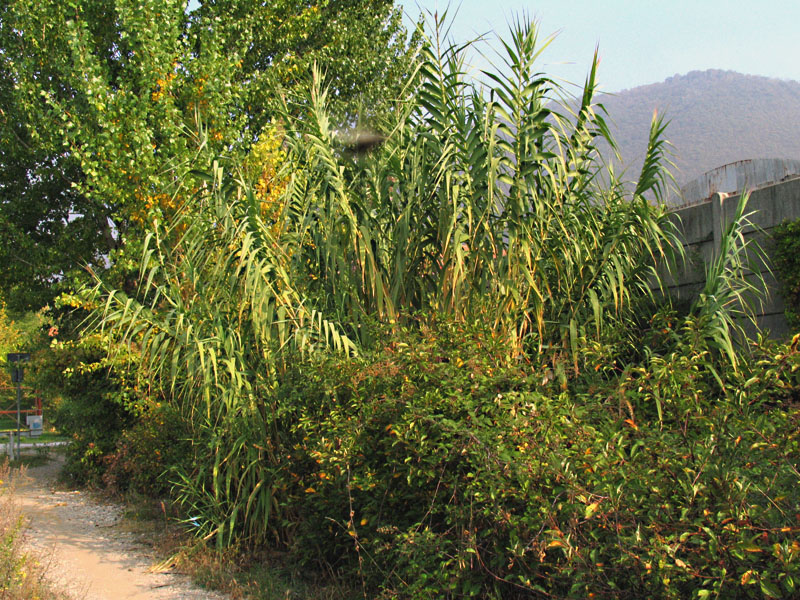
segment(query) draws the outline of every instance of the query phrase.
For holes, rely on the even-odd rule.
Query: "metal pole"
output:
[[[21,459],[20,449],[21,427],[21,373],[17,378],[17,459]]]

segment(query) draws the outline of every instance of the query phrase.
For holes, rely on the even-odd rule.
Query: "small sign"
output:
[[[24,362],[30,360],[30,353],[7,353],[7,362],[11,363],[14,362]]]
[[[28,415],[26,418],[30,433],[31,436],[40,436],[43,432],[43,419],[41,415]]]

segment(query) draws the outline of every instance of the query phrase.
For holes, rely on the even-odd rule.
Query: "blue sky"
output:
[[[542,40],[552,33],[559,33],[542,58],[541,70],[548,74],[575,83],[583,83],[594,48],[598,44],[601,60],[598,77],[603,90],[611,92],[661,81],[675,74],[684,74],[692,70],[723,69],[784,79],[800,80],[800,0],[725,0],[545,0],[537,1],[503,0],[396,0],[403,7],[410,25],[422,11],[442,10],[450,5],[449,14],[454,14],[451,32],[456,41],[464,41],[491,31],[502,34],[515,16],[527,16],[538,21]],[[485,68],[485,60],[476,54],[473,63],[476,68]]]

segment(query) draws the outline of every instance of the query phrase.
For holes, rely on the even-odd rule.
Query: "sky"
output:
[[[455,42],[464,42],[486,33],[496,43],[496,34],[505,33],[512,19],[528,17],[538,22],[542,41],[552,34],[558,35],[543,54],[540,69],[547,74],[571,83],[582,84],[585,79],[595,47],[599,47],[600,62],[598,80],[603,91],[614,92],[664,80],[671,76],[696,70],[719,69],[783,79],[800,80],[800,0],[661,0],[460,0],[395,0],[405,11],[407,26],[411,25],[421,13],[448,10],[448,19],[452,19],[451,34]],[[486,59],[474,52],[471,62],[476,70],[487,67]],[[493,60],[496,56],[489,47],[482,50]]]

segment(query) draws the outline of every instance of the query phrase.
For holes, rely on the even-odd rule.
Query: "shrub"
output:
[[[122,349],[112,350],[109,337],[98,334],[84,336],[77,340],[55,341],[48,352],[42,354],[37,363],[38,379],[54,400],[55,413],[52,423],[64,434],[73,438],[67,449],[66,474],[80,483],[98,484],[105,469],[104,457],[113,451],[123,430],[133,425],[135,418],[142,411],[143,397],[129,369],[129,361],[136,358]]]
[[[169,478],[165,476],[171,469],[188,467],[192,457],[190,435],[187,424],[169,403],[151,402],[132,426],[122,431],[117,440],[115,449],[104,457],[105,471],[102,476],[103,483],[111,491],[119,493],[129,491],[144,493],[150,496],[168,496],[170,488]]]
[[[790,327],[796,330],[800,325],[800,220],[785,222],[773,230],[774,249],[772,260],[780,285],[780,292],[784,302],[786,319]]]
[[[322,563],[346,576],[360,576],[367,587],[392,598],[521,598],[534,596],[640,598],[732,597],[792,596],[800,569],[795,509],[798,504],[798,412],[787,404],[769,408],[748,393],[758,370],[724,379],[722,388],[706,366],[707,354],[666,357],[673,369],[646,369],[635,379],[621,378],[590,390],[562,392],[546,383],[542,367],[504,362],[485,333],[459,325],[445,325],[416,334],[404,330],[352,371],[323,364],[318,376],[283,394],[308,400],[295,428],[296,438],[287,475],[295,521],[293,548],[300,561]],[[757,393],[790,385],[788,366]],[[651,405],[656,388],[668,399],[660,424]],[[618,412],[621,393],[630,400],[631,409]]]

